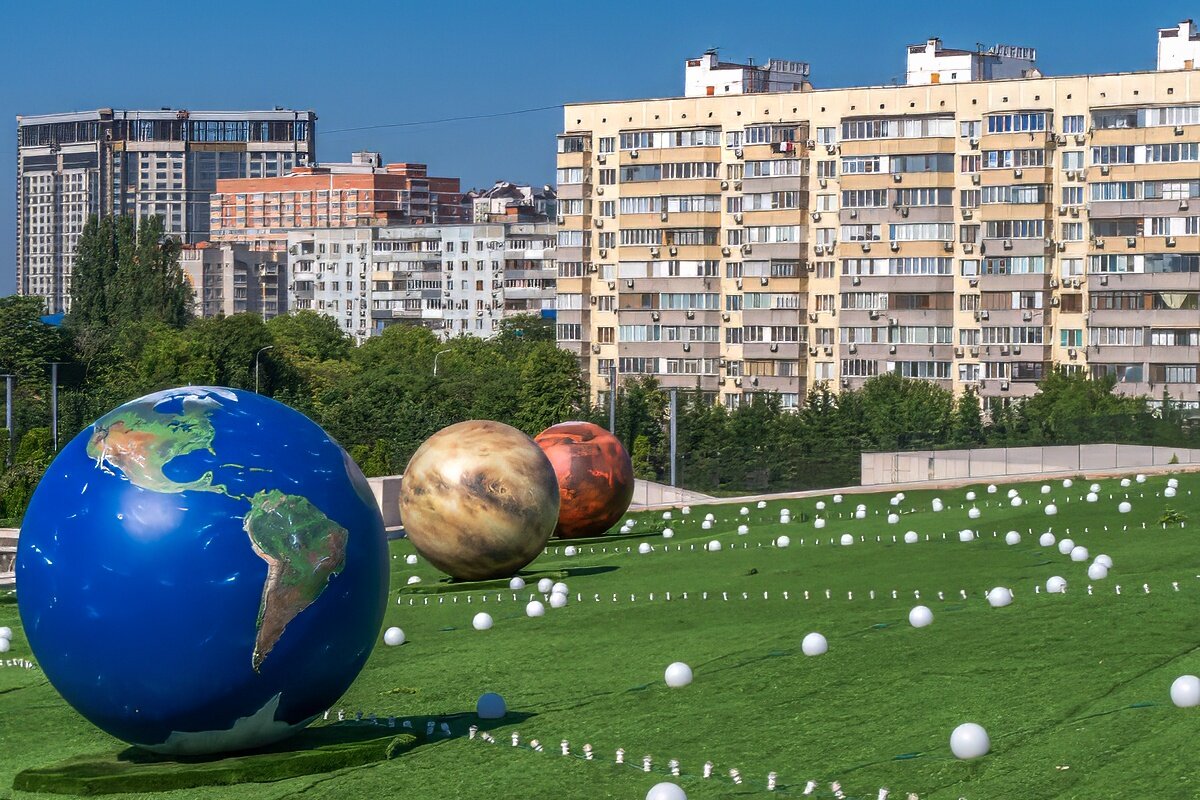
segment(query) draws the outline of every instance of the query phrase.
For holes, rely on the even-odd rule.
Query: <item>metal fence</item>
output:
[[[1167,467],[1173,464],[1200,466],[1200,450],[1146,445],[1102,444],[1087,445],[889,452],[865,452],[861,454],[861,484],[865,486],[923,481],[978,479],[1051,473],[1082,473],[1141,468]]]

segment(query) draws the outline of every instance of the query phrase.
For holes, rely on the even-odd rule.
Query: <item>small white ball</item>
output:
[[[1062,481],[1062,488],[1070,488],[1074,485],[1072,479],[1068,478]]]
[[[867,511],[864,509],[860,509],[855,512],[855,518],[860,520],[865,519],[867,515]]]
[[[1171,686],[1170,695],[1173,703],[1179,708],[1195,707],[1200,705],[1200,677],[1193,675],[1184,675],[1175,679]]]
[[[1019,544],[1021,541],[1021,537],[1018,531],[1009,531],[1005,538],[1006,544],[1011,546]]]
[[[684,515],[691,515],[691,507],[686,505],[682,507],[681,512]]]
[[[894,513],[890,513],[887,518],[887,522],[890,524],[894,524],[898,523],[900,519],[899,515]]]
[[[907,531],[904,537],[904,543],[909,544],[916,543],[920,540],[918,534],[914,531]]]
[[[737,533],[740,535],[745,535],[749,533],[749,527],[743,524],[738,526]]]
[[[708,520],[704,520],[701,526],[703,530],[710,530],[712,527],[712,522]]]
[[[843,496],[840,494],[835,494],[832,499],[835,504],[839,504],[843,502]]]
[[[1107,578],[1108,573],[1108,569],[1103,563],[1095,562],[1088,566],[1087,573],[1089,580],[1096,581]]]
[[[865,511],[867,510],[867,506],[861,503],[856,506],[856,511]]]
[[[1165,498],[1172,498],[1176,496],[1177,492],[1175,488],[1169,486],[1164,489],[1163,493]]]
[[[688,664],[681,662],[674,662],[665,669],[664,679],[667,686],[673,688],[677,688],[689,685],[693,680],[693,672]]]
[[[482,631],[491,629],[494,623],[491,614],[484,612],[480,612],[475,615],[472,620],[472,625],[475,630]]]
[[[1018,496],[1018,490],[1014,488],[1010,488],[1007,493],[1007,497],[1011,499],[1012,498]]]
[[[785,548],[790,546],[790,538],[785,535],[781,535],[776,540],[776,546],[781,548]]]
[[[1088,549],[1083,546],[1077,545],[1071,549],[1069,556],[1073,562],[1084,562],[1088,560],[1090,556]]]
[[[1168,479],[1167,484],[1168,487],[1178,489],[1178,479],[1173,477]]]
[[[995,494],[998,490],[996,484],[990,484],[987,488],[987,493],[991,494]]]
[[[421,582],[421,577],[413,575],[415,576],[410,576],[407,580],[407,584],[410,585],[416,584]]]
[[[418,562],[418,556],[414,554],[410,554],[406,556],[406,564],[411,565],[416,565]]]
[[[705,517],[705,521],[711,522],[715,521],[715,517],[713,513],[709,512],[711,513],[707,513]]]
[[[667,520],[672,519],[672,512],[668,510],[662,513],[662,519]]]
[[[964,760],[975,759],[987,754],[990,750],[990,739],[984,728],[975,723],[964,723],[955,728],[950,739],[950,748],[955,757]]]
[[[1135,477],[1136,482],[1140,484],[1141,483],[1145,483],[1147,479],[1145,474],[1137,474]]]
[[[567,594],[569,593],[569,589],[568,585],[564,582],[555,582],[551,588],[551,593],[558,593]]]
[[[13,637],[13,630],[9,627],[0,627],[0,639],[3,639],[11,641]]]
[[[1058,542],[1058,550],[1060,554],[1067,555],[1071,552],[1075,545],[1072,539],[1068,538],[1064,538]]]
[[[524,579],[518,576],[517,576],[510,579],[509,588],[514,591],[518,591],[525,588],[526,584]]]
[[[823,510],[827,507],[824,501],[818,501],[815,506],[816,510]]]
[[[853,535],[849,534],[843,534],[840,539],[841,546],[849,546],[854,544],[854,539]]]
[[[716,552],[722,550],[722,543],[718,540],[713,539],[707,545],[707,549],[711,552]]]
[[[662,537],[668,539],[673,538],[674,534],[673,529],[669,528],[665,528],[662,533]]]
[[[526,606],[525,612],[528,617],[542,617],[545,613],[545,606],[541,601],[535,600],[531,600]]]
[[[1086,502],[1090,503],[1094,503],[1098,501],[1098,496],[1096,492],[1089,492],[1085,498]]]
[[[489,692],[480,696],[477,702],[477,716],[481,719],[501,719],[507,714],[507,707],[503,698],[498,694]]]
[[[6,638],[0,638],[0,653],[4,653],[9,651],[11,647],[11,641]]]
[[[1019,496],[1011,498],[1010,505],[1013,507],[1019,507],[1023,504],[1023,500]]]
[[[817,656],[826,653],[828,649],[828,644],[826,639],[821,633],[813,632],[806,635],[802,641],[802,652],[807,656]]]
[[[766,501],[760,500],[757,504],[757,508],[760,509],[766,508],[767,504]]]
[[[940,512],[944,510],[944,506],[943,502],[939,499],[935,498],[932,502],[931,507],[933,512]]]
[[[662,782],[653,786],[647,793],[645,800],[687,800],[687,796],[684,790],[676,784],[669,782]]]
[[[646,554],[651,553],[652,549],[650,544],[646,542],[639,543],[638,550],[639,554]]]
[[[976,492],[972,491],[968,491],[966,494],[966,500],[969,502],[974,502],[977,497]]]
[[[978,508],[973,507],[968,510],[968,514],[969,518],[973,519],[977,519],[981,517],[981,512]]]
[[[1040,488],[1041,494],[1049,494],[1051,491],[1051,486],[1044,484]]]
[[[894,496],[889,500],[890,506],[898,506],[900,502],[900,497]]]
[[[911,609],[908,618],[911,625],[916,628],[922,628],[931,624],[933,620],[933,615],[931,610],[927,606],[919,605]]]
[[[564,548],[564,556],[569,557],[573,557],[577,555],[578,551],[577,547],[574,545],[569,545]]]
[[[1130,502],[1126,501],[1122,501],[1119,505],[1118,509],[1120,513],[1130,513],[1132,507]]]
[[[1067,583],[1065,579],[1060,576],[1054,576],[1046,581],[1046,591],[1049,593],[1064,593],[1067,587]]]
[[[1092,483],[1089,488],[1089,491],[1097,493],[1101,491],[1101,485],[1097,483]]]
[[[1057,514],[1057,509],[1056,504],[1050,503],[1045,506],[1044,510],[1045,514],[1049,516],[1053,516]]]
[[[1050,547],[1055,545],[1056,538],[1051,532],[1045,532],[1039,538],[1039,545],[1043,547]]]
[[[1111,557],[1106,554],[1099,554],[1094,559],[1096,563],[1103,564],[1107,569],[1111,569],[1113,565]]]
[[[1127,488],[1131,485],[1131,481],[1127,478],[1122,478],[1119,485],[1123,488]]]
[[[384,643],[389,646],[398,646],[404,644],[406,640],[405,634],[401,628],[397,627],[389,627],[384,634]]]
[[[997,608],[1005,607],[1011,604],[1013,600],[1013,596],[1011,590],[1006,587],[995,587],[988,592],[986,596],[990,606]]]
[[[824,528],[826,524],[826,519],[819,517],[814,520],[814,527],[818,529]]]
[[[739,509],[739,514],[744,516],[749,514],[749,508],[744,506]]]
[[[548,594],[552,591],[554,582],[551,578],[541,578],[536,585],[538,593]]]
[[[780,520],[779,519],[780,524],[789,524],[791,520],[791,516],[784,514],[786,515],[781,515]]]
[[[973,531],[969,529],[964,529],[959,532],[959,542],[970,542],[975,539],[975,535]]]
[[[549,601],[550,607],[554,609],[564,608],[568,602],[568,594],[557,592],[553,592],[550,596]]]
[[[902,501],[906,498],[906,494],[903,492],[899,492],[896,496],[898,500]]]
[[[783,516],[790,516],[791,514],[790,509],[786,508],[784,508],[780,510],[780,515]]]

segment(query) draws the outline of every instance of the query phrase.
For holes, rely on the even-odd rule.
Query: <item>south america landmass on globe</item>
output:
[[[338,574],[344,565],[348,531],[328,518],[305,498],[273,489],[256,493],[250,500],[252,508],[245,516],[243,526],[257,555],[268,564],[268,575],[265,583],[257,623],[258,632],[252,665],[257,670],[278,641],[288,623],[318,598],[332,577]]]
[[[251,503],[242,526],[255,553],[266,562],[268,569],[256,624],[257,636],[251,662],[256,672],[277,643],[287,625],[318,598],[330,579],[344,567],[348,531],[327,517],[306,498],[272,489],[258,492],[251,497],[231,494],[224,485],[214,482],[211,470],[188,482],[174,480],[165,474],[166,465],[176,458],[199,450],[214,454],[215,429],[208,415],[222,405],[210,392],[183,397],[180,413],[158,411],[157,406],[163,396],[152,396],[141,402],[124,405],[95,422],[86,450],[99,468],[110,473],[114,470],[135,485],[151,492],[173,494],[189,491],[213,492]]]

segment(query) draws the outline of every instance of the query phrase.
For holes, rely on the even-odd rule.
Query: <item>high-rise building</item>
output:
[[[655,374],[664,385],[701,389],[733,408],[752,392],[777,391],[787,406],[796,406],[816,381],[849,388],[885,371],[928,380],[957,391],[974,386],[989,405],[1031,395],[1053,365],[1117,378],[1119,391],[1200,405],[1200,72],[1186,70],[964,81],[566,105],[558,149],[558,334],[561,346],[577,354],[598,400],[610,392],[610,376]]]
[[[267,320],[287,311],[287,253],[255,250],[244,244],[203,242],[184,246],[180,258],[180,265],[194,293],[194,314],[199,317],[229,316],[240,313],[253,313]]]
[[[1034,48],[998,44],[985,50],[982,45],[973,50],[943,48],[941,38],[932,37],[922,44],[910,45],[907,49],[907,84],[912,85],[1033,77],[1040,75],[1036,67],[1036,52]]]
[[[805,62],[771,59],[764,65],[745,64],[720,60],[717,49],[712,49],[705,52],[701,57],[688,59],[685,63],[685,97],[776,92],[811,90],[809,80],[809,65]]]
[[[93,111],[18,117],[17,190],[17,289],[22,294],[44,297],[49,314],[69,310],[72,268],[78,238],[89,215],[130,214],[140,218],[150,215],[162,216],[167,232],[188,244],[209,238],[209,198],[219,178],[266,177],[285,174],[315,157],[316,115],[310,111],[198,111],[163,109],[158,111],[101,109]]]
[[[471,221],[477,223],[514,221],[529,222],[546,222],[555,215],[556,197],[553,187],[548,185],[540,187],[516,184],[506,181],[498,181],[489,189],[471,190],[463,195],[463,205],[470,210]]]
[[[489,338],[497,333],[503,317],[529,313],[552,319],[555,310],[554,225],[547,223],[496,223],[490,224],[412,225],[377,227],[307,228],[288,232],[289,282],[289,309],[311,309],[334,318],[346,333],[361,341],[393,324],[422,325],[444,338],[463,334]]]
[[[248,243],[257,249],[283,250],[290,230],[306,228],[330,228],[432,223],[445,224],[468,221],[470,213],[464,205],[459,178],[430,177],[424,164],[400,162],[383,165],[380,153],[354,152],[351,163],[326,163],[298,167],[279,177],[244,178],[218,181],[211,203],[211,237],[215,241]]]

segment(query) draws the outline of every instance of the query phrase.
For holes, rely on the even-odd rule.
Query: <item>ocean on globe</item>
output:
[[[36,489],[22,525],[16,565],[19,611],[30,645],[42,670],[68,703],[99,728],[127,742],[166,754],[201,754],[261,747],[294,734],[338,699],[360,672],[379,634],[387,596],[386,540],[381,515],[361,471],[333,439],[304,415],[259,394],[224,388],[188,387],[157,392],[118,407],[81,432],[58,454]]]

